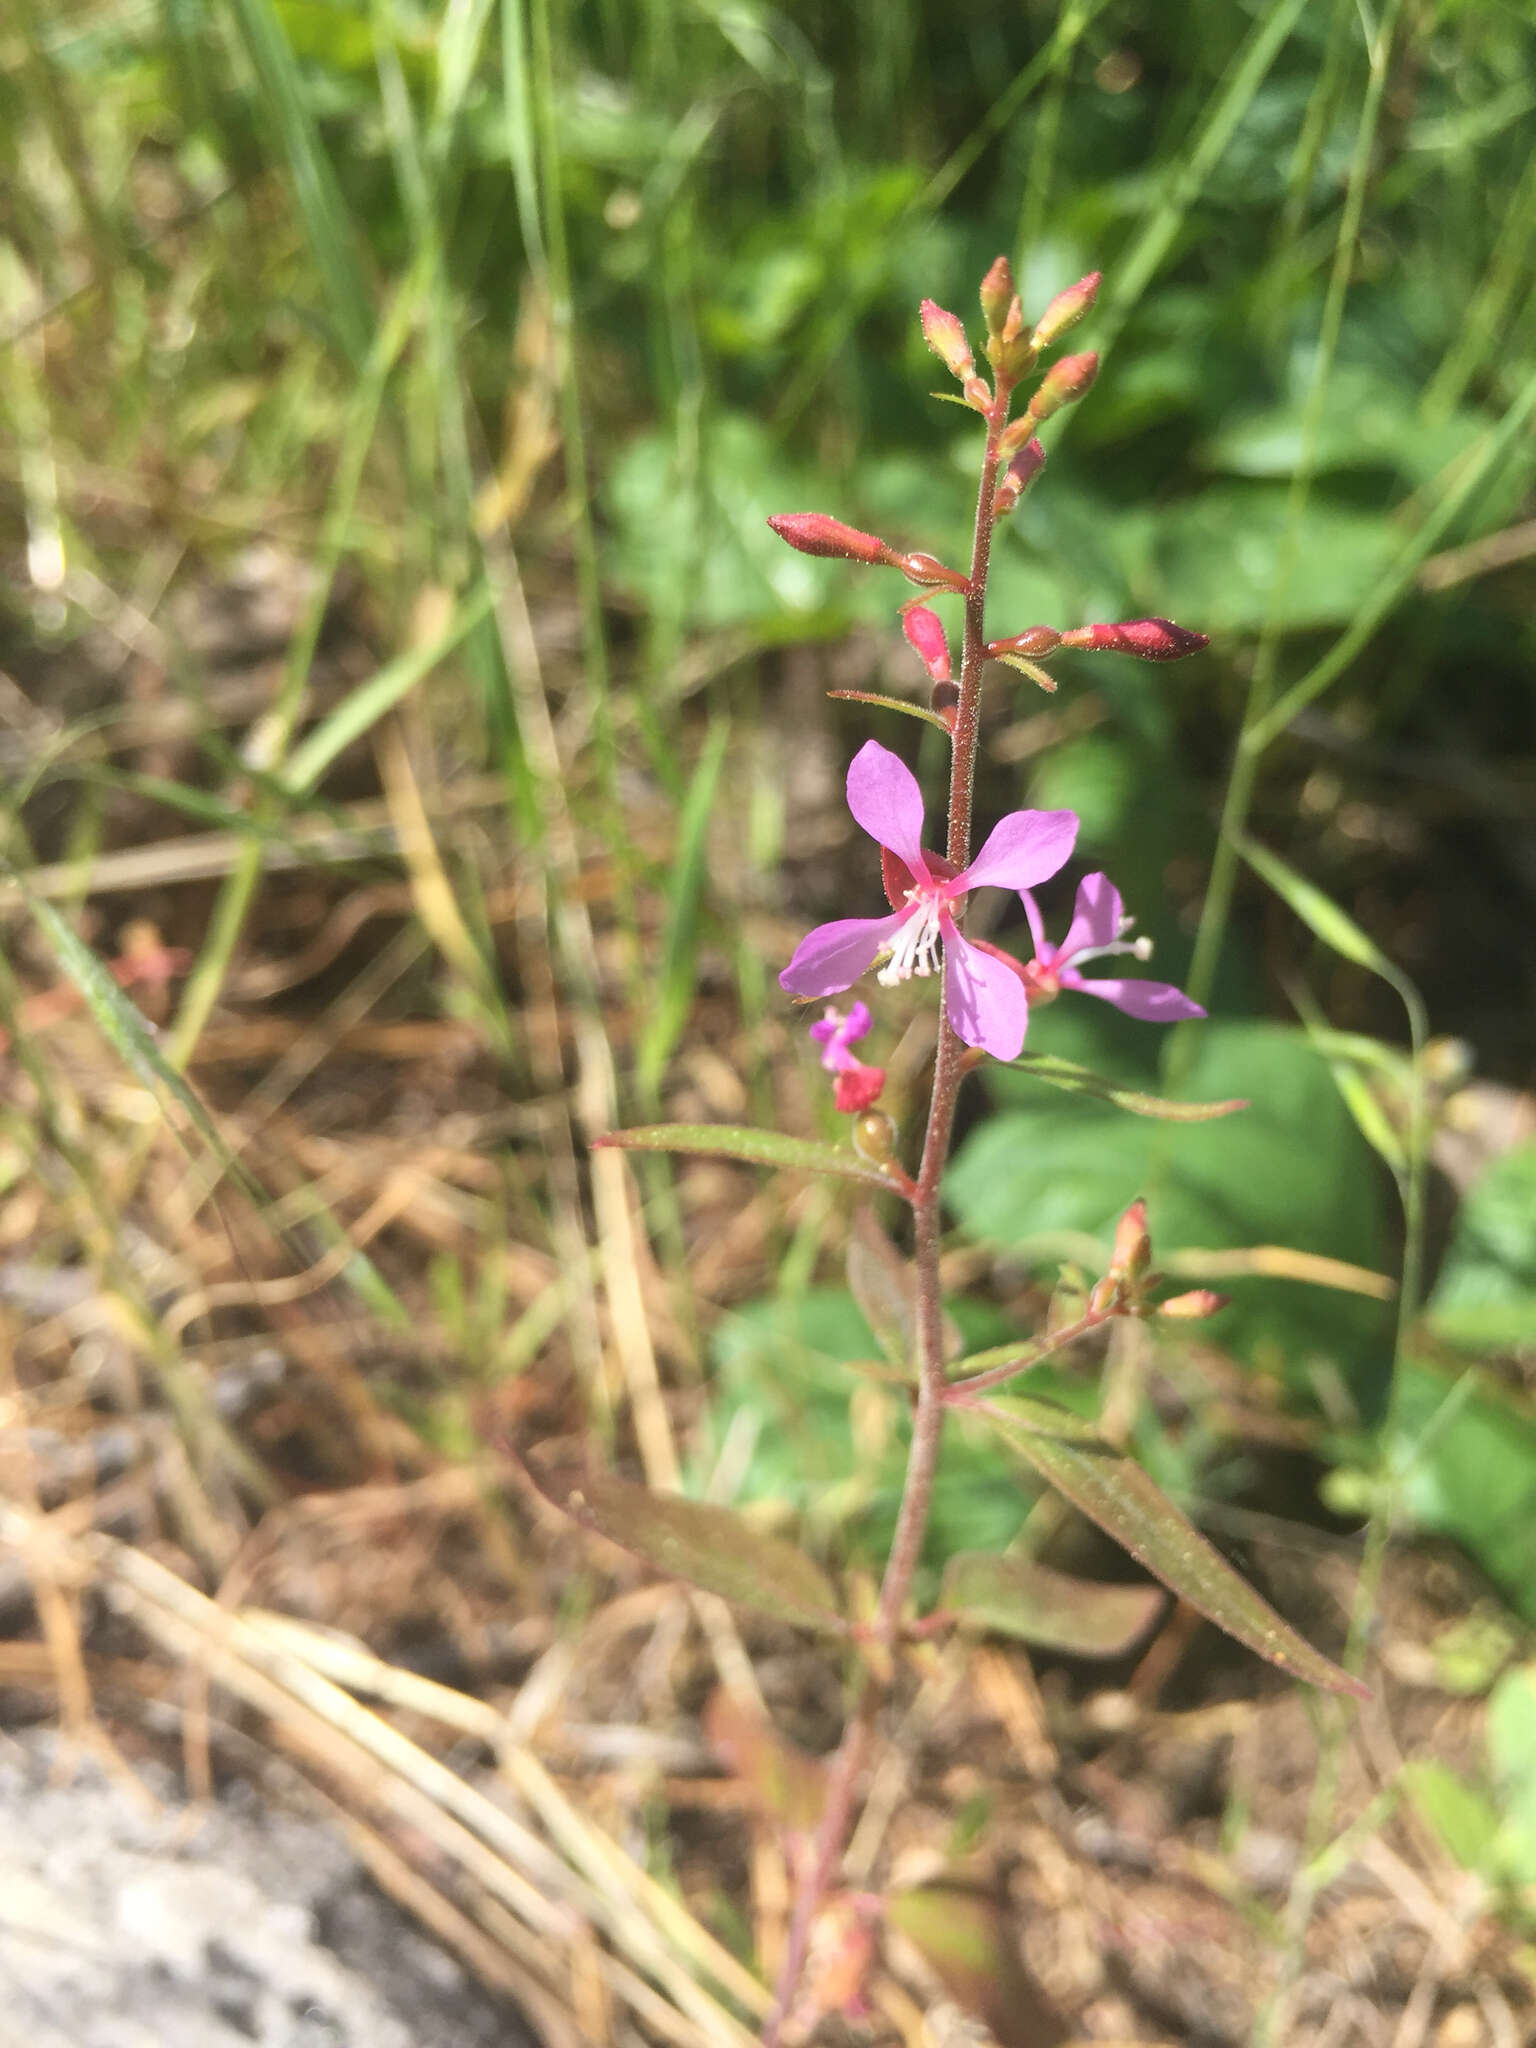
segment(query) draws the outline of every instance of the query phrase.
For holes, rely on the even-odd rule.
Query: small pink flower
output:
[[[810,1036],[822,1045],[821,1066],[835,1076],[834,1101],[839,1112],[857,1114],[872,1107],[882,1093],[886,1075],[883,1069],[864,1064],[848,1048],[867,1035],[871,1027],[870,1011],[862,1001],[856,1001],[845,1015],[830,1003],[820,1020],[810,1026]]]
[[[1034,941],[1035,958],[1022,970],[1032,1001],[1050,1001],[1062,988],[1098,997],[1140,1020],[1167,1023],[1205,1016],[1205,1010],[1172,985],[1138,978],[1084,978],[1076,963],[1107,956],[1130,954],[1141,960],[1150,957],[1151,941],[1126,939],[1133,921],[1124,917],[1122,899],[1103,872],[1089,875],[1078,886],[1072,923],[1061,946],[1053,949],[1045,938],[1038,907],[1027,889],[1020,892]]]
[[[1028,1021],[1028,994],[1017,967],[966,941],[955,923],[951,907],[975,887],[995,886],[1025,891],[1057,872],[1070,855],[1079,824],[1073,812],[1015,811],[1000,820],[969,867],[956,874],[945,859],[922,850],[923,803],[916,779],[895,754],[871,740],[857,753],[847,776],[848,803],[855,820],[884,849],[889,896],[903,899],[887,917],[846,919],[816,927],[801,943],[779,980],[788,993],[819,999],[845,990],[881,956],[886,956],[878,977],[885,986],[934,972],[942,939],[946,966],[945,995],[949,1019],[962,1041],[1004,1061],[1017,1058]]]

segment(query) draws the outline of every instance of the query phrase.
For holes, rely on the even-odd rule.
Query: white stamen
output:
[[[936,971],[939,939],[939,903],[936,895],[915,889],[908,892],[907,901],[912,907],[911,913],[893,937],[889,961],[877,972],[877,981],[890,988],[912,976],[927,977]]]

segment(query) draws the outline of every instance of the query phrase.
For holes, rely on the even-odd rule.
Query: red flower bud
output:
[[[926,553],[914,552],[894,559],[895,563],[910,582],[923,588],[943,589],[962,593],[968,591],[968,580],[963,573],[945,566]]]
[[[1165,618],[1153,618],[1070,629],[1062,635],[1062,644],[1088,651],[1115,651],[1154,661],[1170,661],[1183,658],[1208,646],[1208,636],[1179,626]]]
[[[838,1111],[861,1116],[872,1108],[882,1092],[886,1077],[884,1069],[857,1063],[836,1075],[834,1086],[834,1103]]]
[[[974,373],[974,361],[963,324],[956,315],[940,307],[933,301],[926,299],[921,302],[920,319],[924,337],[928,345],[957,379],[963,381]]]
[[[1062,358],[1048,371],[1031,400],[1025,418],[1037,425],[1065,406],[1080,399],[1091,386],[1097,374],[1099,363],[1098,354],[1091,351]]]
[[[999,255],[991,265],[980,287],[980,300],[989,334],[994,337],[1000,336],[1016,291],[1011,265],[1006,255]]]
[[[1044,449],[1036,438],[1031,437],[1013,458],[999,483],[994,496],[994,514],[998,517],[1006,516],[1014,507],[1038,474],[1046,460]]]
[[[1075,284],[1056,295],[1047,307],[1033,333],[1032,342],[1037,351],[1044,351],[1084,317],[1094,304],[1102,281],[1101,273],[1091,272]]]
[[[1152,1251],[1147,1225],[1146,1200],[1139,1198],[1130,1204],[1117,1223],[1111,1261],[1111,1273],[1134,1282],[1143,1277],[1150,1267]]]
[[[1038,659],[1053,652],[1063,644],[1063,636],[1048,626],[1037,625],[1011,637],[988,643],[984,651],[990,658],[1001,659],[1012,653]]]
[[[1171,1298],[1158,1304],[1156,1311],[1157,1315],[1178,1319],[1202,1319],[1214,1314],[1227,1305],[1230,1297],[1209,1289],[1196,1289]]]
[[[767,522],[779,537],[796,550],[814,556],[855,561],[871,565],[902,566],[902,557],[881,539],[853,528],[823,512],[770,515]]]
[[[905,637],[923,662],[932,681],[937,683],[950,681],[952,672],[950,652],[944,628],[938,616],[925,605],[911,605],[904,610],[902,623]]]

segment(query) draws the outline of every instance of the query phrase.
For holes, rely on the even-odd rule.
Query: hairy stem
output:
[[[951,1142],[956,1102],[964,1069],[964,1051],[941,1000],[938,1047],[921,1163],[913,1196],[919,1387],[900,1508],[878,1600],[874,1634],[889,1660],[912,1589],[931,1507],[947,1400],[939,1264],[941,1230],[940,1185]],[[841,1743],[829,1767],[827,1794],[811,1857],[801,1876],[771,2015],[762,2036],[763,2048],[775,2048],[804,1970],[815,1915],[831,1885],[848,1838],[858,1777],[888,1681],[867,1664]],[[972,805],[985,646],[984,607],[994,521],[993,505],[1000,436],[1008,414],[1009,388],[1000,377],[994,402],[987,415],[987,437],[979,485],[952,751],[946,857],[959,868],[969,861]]]

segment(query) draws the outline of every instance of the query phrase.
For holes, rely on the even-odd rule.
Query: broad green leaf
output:
[[[1093,1264],[1085,1236],[1108,1252],[1116,1218],[1135,1197],[1146,1196],[1154,1249],[1161,1259],[1189,1246],[1213,1251],[1275,1244],[1379,1272],[1382,1262],[1380,1170],[1341,1100],[1329,1069],[1299,1032],[1271,1025],[1219,1022],[1201,1026],[1195,1057],[1181,1093],[1196,1101],[1250,1100],[1242,1115],[1189,1124],[1124,1115],[1112,1102],[1050,1095],[1003,1067],[990,1083],[1006,1107],[980,1123],[960,1148],[945,1178],[945,1201],[970,1236],[1054,1261],[1069,1245],[1071,1256]],[[1240,1353],[1304,1381],[1319,1354],[1335,1361],[1366,1408],[1382,1397],[1389,1365],[1388,1316],[1380,1304],[1282,1278],[1221,1279],[1233,1300],[1224,1315],[1223,1339]]]
[[[710,1697],[702,1719],[707,1742],[750,1791],[760,1811],[780,1825],[809,1832],[815,1828],[825,1806],[827,1773],[824,1764],[785,1738],[761,1712],[755,1710],[721,1686]]]
[[[1526,1142],[1493,1163],[1470,1189],[1459,1210],[1451,1243],[1429,1304],[1429,1316],[1437,1332],[1450,1342],[1472,1346],[1536,1347],[1536,1142]]]
[[[1114,1658],[1127,1652],[1151,1625],[1165,1600],[1159,1587],[1097,1583],[1062,1574],[1027,1557],[970,1552],[954,1555],[945,1570],[939,1606],[967,1623],[1074,1656]]]
[[[595,1146],[725,1157],[779,1169],[814,1172],[855,1180],[893,1193],[901,1190],[886,1173],[864,1160],[849,1147],[754,1128],[711,1124],[665,1124],[639,1127],[609,1133],[593,1141]]]
[[[1134,1090],[1066,1059],[1047,1054],[1024,1054],[1013,1065],[1013,1069],[1066,1091],[1089,1095],[1141,1116],[1177,1122],[1204,1122],[1233,1114],[1250,1106],[1244,1097],[1212,1102],[1175,1101]]]
[[[749,1609],[801,1627],[839,1634],[845,1629],[834,1588],[817,1564],[788,1541],[757,1532],[744,1517],[722,1506],[666,1494],[573,1461],[533,1453],[526,1466],[540,1491],[572,1518],[671,1576]]]
[[[1497,1847],[1499,1866],[1514,1884],[1536,1887],[1536,1663],[1528,1662],[1503,1676],[1489,1699],[1487,1729],[1489,1758],[1503,1814]]]
[[[1495,1842],[1499,1832],[1499,1815],[1485,1794],[1434,1759],[1412,1759],[1404,1766],[1400,1781],[1410,1801],[1453,1859],[1464,1869],[1492,1877]]]
[[[1274,564],[1290,528],[1289,488],[1281,483],[1217,484],[1188,499],[1158,510],[1147,531],[1146,585],[1169,615],[1213,633],[1228,634],[1261,630],[1274,604]],[[1348,624],[1386,573],[1398,547],[1393,527],[1378,516],[1314,492],[1294,532],[1294,561],[1277,624],[1288,633]]]
[[[1049,2048],[1064,2037],[1022,1966],[1016,1942],[1002,1906],[990,1895],[956,1885],[936,1884],[893,1894],[885,1905],[888,1923],[917,1947],[957,2004],[986,2023],[1001,2048]]]
[[[1532,1531],[1536,1529],[1536,1411],[1488,1375],[1454,1376],[1415,1360],[1405,1365],[1394,1413],[1402,1435],[1390,1450],[1406,1467],[1401,1485],[1402,1512],[1423,1530],[1453,1537],[1479,1562],[1526,1621],[1536,1622],[1536,1575],[1532,1571]]]
[[[1225,1560],[1135,1462],[1085,1431],[1080,1420],[1043,1402],[998,1399],[986,1411],[1013,1449],[1168,1587],[1230,1635],[1297,1678],[1335,1692],[1369,1698],[1369,1691],[1301,1638]]]

